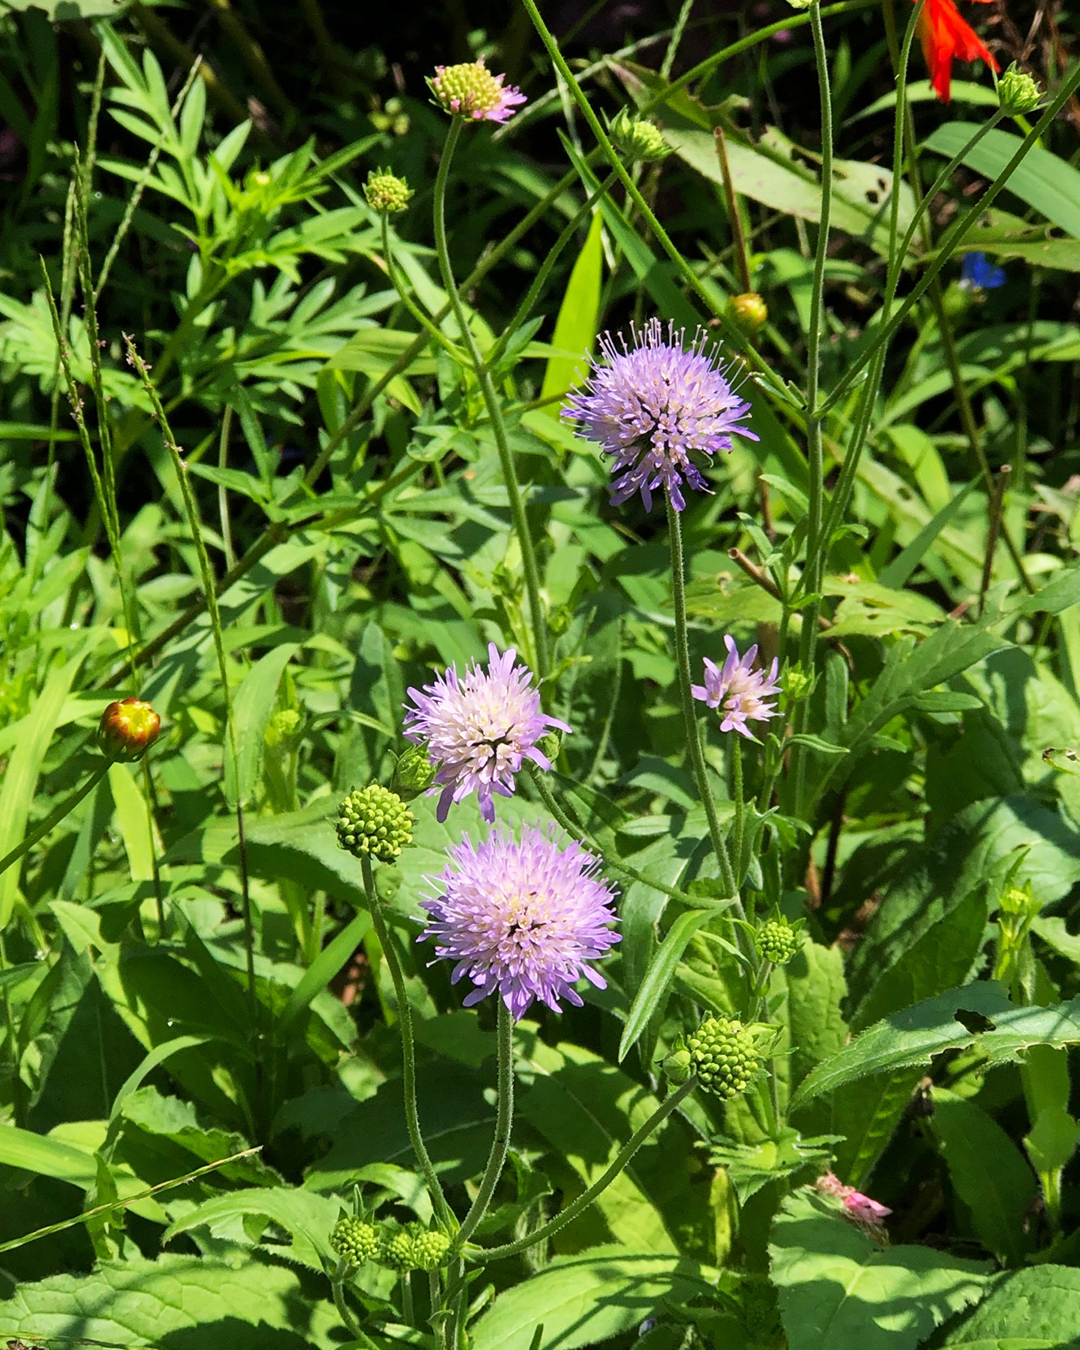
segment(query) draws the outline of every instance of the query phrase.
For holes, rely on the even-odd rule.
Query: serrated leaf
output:
[[[343,1207],[337,1199],[318,1195],[309,1190],[281,1187],[266,1187],[241,1190],[215,1196],[199,1205],[171,1225],[161,1237],[164,1243],[199,1226],[206,1226],[214,1236],[236,1237],[239,1232],[251,1232],[248,1227],[237,1222],[253,1217],[277,1224],[291,1237],[291,1243],[261,1243],[267,1252],[293,1260],[322,1274],[325,1260],[336,1261],[328,1242],[328,1235]]]
[[[989,1294],[967,1319],[950,1333],[941,1344],[943,1350],[1043,1350],[1062,1350],[1076,1345],[1080,1296],[1080,1270],[1057,1265],[1043,1265],[1001,1275],[993,1279]]]
[[[805,1190],[788,1198],[774,1221],[769,1248],[771,1278],[779,1290],[780,1311],[790,1350],[912,1350],[938,1325],[983,1293],[987,1265],[918,1246],[881,1246],[853,1224],[828,1209],[822,1201]]]
[[[1080,997],[1056,1006],[1018,1008],[1009,1001],[1001,985],[989,980],[953,990],[895,1014],[873,1026],[810,1074],[797,1091],[792,1107],[864,1076],[928,1063],[941,1052],[976,1047],[994,1064],[1014,1058],[1031,1045],[1044,1044],[1059,1047],[1080,1043]]]
[[[544,1324],[538,1350],[570,1350],[595,1344],[636,1327],[666,1300],[681,1303],[695,1296],[712,1297],[717,1273],[685,1257],[638,1253],[618,1245],[594,1248],[577,1256],[556,1258],[542,1272],[502,1293],[472,1328],[472,1350],[521,1350],[530,1346],[537,1326]]]

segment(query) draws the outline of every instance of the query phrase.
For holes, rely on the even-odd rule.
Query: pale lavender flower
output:
[[[437,66],[435,75],[426,81],[436,101],[445,111],[471,121],[486,120],[502,124],[516,111],[517,106],[527,101],[516,86],[504,87],[505,74],[493,75],[486,69],[484,57],[480,56],[476,61],[448,66]]]
[[[722,669],[708,658],[704,658],[705,686],[690,686],[693,697],[722,712],[721,732],[734,730],[749,739],[755,739],[746,725],[747,719],[765,721],[777,715],[775,705],[764,701],[768,697],[780,693],[780,687],[776,682],[778,662],[774,659],[768,672],[752,669],[758,650],[756,643],[740,658],[735,642],[730,635],[724,635],[724,641],[728,654]]]
[[[700,327],[689,349],[684,348],[684,331],[669,323],[666,342],[660,320],[653,318],[641,330],[631,327],[632,347],[620,336],[621,352],[608,332],[599,339],[603,363],[595,363],[585,393],[572,394],[561,416],[579,421],[579,434],[600,444],[602,452],[613,457],[611,505],[618,505],[639,492],[646,510],[652,510],[652,491],[663,485],[676,511],[685,509],[681,483],[702,491],[710,490],[690,455],[694,451],[707,458],[720,451],[731,452],[733,433],[755,441],[759,437],[742,424],[750,413],[750,404],[738,396],[727,377],[727,369],[705,350],[708,336]]]
[[[473,662],[460,678],[453,664],[422,691],[412,688],[407,691],[416,707],[406,706],[404,737],[418,744],[425,744],[430,762],[438,768],[429,796],[442,789],[436,818],[444,822],[450,806],[476,791],[483,819],[495,820],[493,793],[508,797],[514,794],[514,778],[526,758],[548,771],[552,763],[536,746],[552,727],[570,733],[569,725],[540,711],[540,693],[531,686],[532,672],[523,664],[515,665],[517,653],[513,647],[502,655],[491,642],[487,671]]]
[[[431,918],[419,941],[434,938],[437,957],[455,961],[452,983],[467,977],[474,986],[463,1001],[467,1007],[496,992],[516,1021],[522,1017],[536,998],[558,1013],[560,997],[579,1007],[583,1001],[573,986],[583,977],[600,990],[606,987],[605,979],[587,963],[602,956],[620,937],[609,928],[618,920],[612,908],[616,893],[607,881],[597,875],[600,861],[554,829],[532,825],[523,827],[520,840],[498,828],[476,848],[466,834],[459,845],[447,850],[452,861],[438,878],[430,879],[441,893],[421,902]]]

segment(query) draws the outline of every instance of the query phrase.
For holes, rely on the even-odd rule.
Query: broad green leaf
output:
[[[790,1350],[911,1350],[948,1317],[981,1296],[985,1286],[987,1265],[918,1246],[881,1246],[852,1223],[830,1210],[821,1199],[804,1190],[786,1199],[773,1224],[769,1249],[771,1278],[780,1291],[780,1311]]]
[[[341,1321],[331,1302],[312,1295],[294,1271],[257,1258],[237,1265],[213,1257],[197,1255],[164,1255],[153,1262],[140,1257],[103,1263],[90,1273],[66,1274],[21,1284],[11,1298],[0,1303],[0,1325],[6,1335],[70,1343],[87,1339],[119,1346],[196,1343],[200,1350],[264,1350],[269,1341],[280,1350],[332,1350]]]
[[[978,1105],[939,1088],[934,1093],[934,1112],[929,1122],[948,1167],[952,1186],[971,1214],[976,1234],[986,1249],[1007,1264],[1019,1264],[1031,1250],[1031,1240],[1024,1232],[1027,1210],[1038,1191],[1036,1177],[1018,1149],[999,1124]]]
[[[942,1350],[1060,1350],[1076,1345],[1080,1296],[1080,1269],[1049,1264],[1002,1274],[992,1279],[987,1296],[967,1319],[949,1333],[941,1343]]]
[[[1008,181],[1008,190],[1027,206],[1032,207],[1063,230],[1074,240],[1080,240],[1080,171],[1054,153],[1037,145],[1028,149],[1025,157],[1013,171]],[[963,156],[963,162],[970,168],[990,179],[998,177],[1023,143],[1021,137],[998,128],[985,133]],[[923,143],[923,148],[950,158],[961,151],[978,128],[977,124],[950,122],[937,128]]]
[[[266,1242],[260,1229],[258,1241],[262,1251],[292,1260],[321,1273],[336,1260],[327,1238],[343,1207],[336,1198],[324,1197],[303,1189],[280,1187],[262,1187],[235,1191],[211,1197],[172,1224],[162,1236],[163,1243],[200,1226],[206,1226],[213,1236],[240,1241],[250,1240],[254,1236],[250,1219],[263,1218],[263,1229],[271,1222],[290,1234],[291,1243]]]
[[[672,925],[654,956],[639,986],[625,1024],[618,1052],[618,1061],[622,1061],[636,1042],[655,1011],[663,1006],[673,975],[689,941],[702,925],[717,913],[714,909],[684,911]]]
[[[556,1258],[538,1274],[506,1290],[472,1327],[471,1350],[527,1350],[537,1327],[544,1325],[538,1350],[568,1350],[593,1345],[636,1327],[668,1299],[676,1304],[696,1297],[712,1298],[717,1272],[684,1257],[640,1253],[621,1245],[594,1248],[575,1256]]]
[[[770,1015],[785,1025],[785,1035],[779,1048],[781,1054],[774,1061],[783,1091],[789,1099],[792,1087],[800,1082],[815,1065],[840,1050],[847,1040],[847,1027],[841,1010],[846,991],[842,954],[838,947],[827,948],[806,938],[792,960],[773,973],[771,994],[783,999],[774,1006],[770,998]],[[829,1127],[828,1115],[822,1115],[819,1108],[811,1107],[809,1118],[814,1129]],[[807,1117],[803,1116],[798,1123],[805,1129]]]
[[[831,1108],[826,1118],[829,1127],[844,1140],[835,1149],[834,1169],[847,1183],[863,1188],[889,1142],[922,1077],[922,1071],[905,1069],[890,1073],[880,1073],[846,1083],[828,1096],[815,1099]],[[799,1119],[807,1108],[807,1103],[799,1106]]]
[[[150,880],[154,877],[152,833],[157,834],[142,791],[130,767],[122,763],[110,764],[108,776],[114,803],[117,828],[124,845],[132,881]]]
[[[593,215],[589,231],[581,251],[574,264],[558,314],[551,344],[567,352],[582,353],[578,358],[553,356],[547,361],[540,396],[541,403],[548,399],[544,410],[552,417],[559,417],[559,396],[576,387],[588,368],[588,354],[593,350],[598,326],[603,257],[602,244],[602,215],[598,212]]]
[[[994,1064],[1014,1058],[1030,1046],[1044,1043],[1056,1047],[1080,1044],[1080,998],[1051,1007],[1015,1007],[997,982],[984,981],[951,991],[900,1012],[876,1024],[812,1072],[797,1091],[793,1106],[864,1076],[929,1063],[934,1056],[945,1051],[977,1047]]]
[[[288,662],[297,650],[296,643],[284,643],[275,647],[256,662],[232,695],[231,727],[226,732],[225,749],[224,792],[230,808],[249,803],[260,777],[265,746],[265,734],[273,709],[281,676]]]

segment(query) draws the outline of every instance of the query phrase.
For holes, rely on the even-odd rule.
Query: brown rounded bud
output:
[[[111,761],[133,762],[139,760],[160,735],[161,719],[148,702],[132,697],[109,703],[102,715],[97,730],[97,743],[103,754]]]

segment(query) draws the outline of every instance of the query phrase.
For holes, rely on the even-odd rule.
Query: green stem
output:
[[[498,1001],[497,1040],[498,1085],[497,1090],[497,1113],[494,1136],[484,1174],[473,1202],[454,1240],[453,1251],[455,1255],[475,1230],[486,1212],[496,1185],[504,1167],[510,1139],[514,1100],[513,1043],[513,1017],[501,996]]]
[[[733,793],[735,810],[732,851],[736,873],[736,881],[740,884],[744,873],[743,853],[745,830],[745,809],[742,752],[742,737],[736,733],[732,738],[732,761]]]
[[[692,693],[685,592],[685,570],[680,515],[672,503],[669,494],[665,493],[670,540],[673,595],[675,618],[675,651],[679,674],[679,686],[688,747],[700,797],[706,814],[711,839],[728,897],[733,898],[738,917],[744,917],[733,871],[718,817],[702,749],[698,721],[695,713]]]
[[[500,402],[489,370],[479,350],[453,276],[447,238],[445,219],[446,191],[453,154],[463,125],[462,118],[453,117],[439,166],[434,193],[433,222],[436,250],[444,285],[476,375],[488,415],[498,454],[515,533],[521,551],[534,645],[534,667],[542,679],[549,669],[547,630],[541,599],[539,572],[513,457],[508,440]]]
[[[485,1263],[513,1256],[547,1239],[568,1224],[584,1210],[621,1174],[640,1147],[686,1097],[697,1084],[696,1075],[692,1077],[669,1095],[635,1133],[596,1182],[566,1208],[538,1229],[518,1240],[495,1248],[469,1252],[470,1256]]]
[[[407,1129],[414,1152],[423,1174],[427,1188],[439,1221],[451,1232],[456,1225],[422,1136],[417,1106],[415,1052],[410,1005],[398,956],[390,935],[374,884],[370,859],[365,855],[360,858],[366,897],[373,926],[391,975],[398,1004],[398,1019],[402,1044],[404,1097]]]
[[[459,348],[448,339],[434,321],[428,317],[415,301],[403,281],[393,260],[390,244],[388,216],[385,211],[380,215],[383,252],[389,278],[395,290],[411,316],[416,320],[436,344],[442,347],[456,363],[461,363],[463,354]]]
[[[400,1283],[403,1320],[407,1326],[413,1327],[415,1321],[411,1277],[411,1272],[405,1270],[400,1277]]]
[[[347,1262],[341,1261],[337,1270],[331,1278],[332,1293],[336,1310],[350,1336],[359,1341],[366,1341],[355,1319],[344,1298],[343,1280],[348,1270]]]
[[[0,874],[21,857],[41,839],[47,834],[93,790],[105,775],[110,767],[110,762],[106,761],[97,767],[85,783],[63,801],[27,836],[0,860]]]
[[[799,662],[804,672],[812,672],[816,648],[821,584],[829,539],[823,536],[823,410],[819,407],[821,342],[824,319],[824,275],[828,249],[833,179],[833,131],[829,69],[819,6],[816,0],[809,6],[819,89],[822,149],[821,168],[821,207],[812,284],[808,340],[807,413],[808,505],[806,540],[806,558],[802,590],[806,598],[800,637]],[[792,796],[794,814],[800,814],[806,761],[805,747],[798,743],[793,747]],[[792,727],[795,734],[804,731],[810,700],[802,700],[797,707]]]

